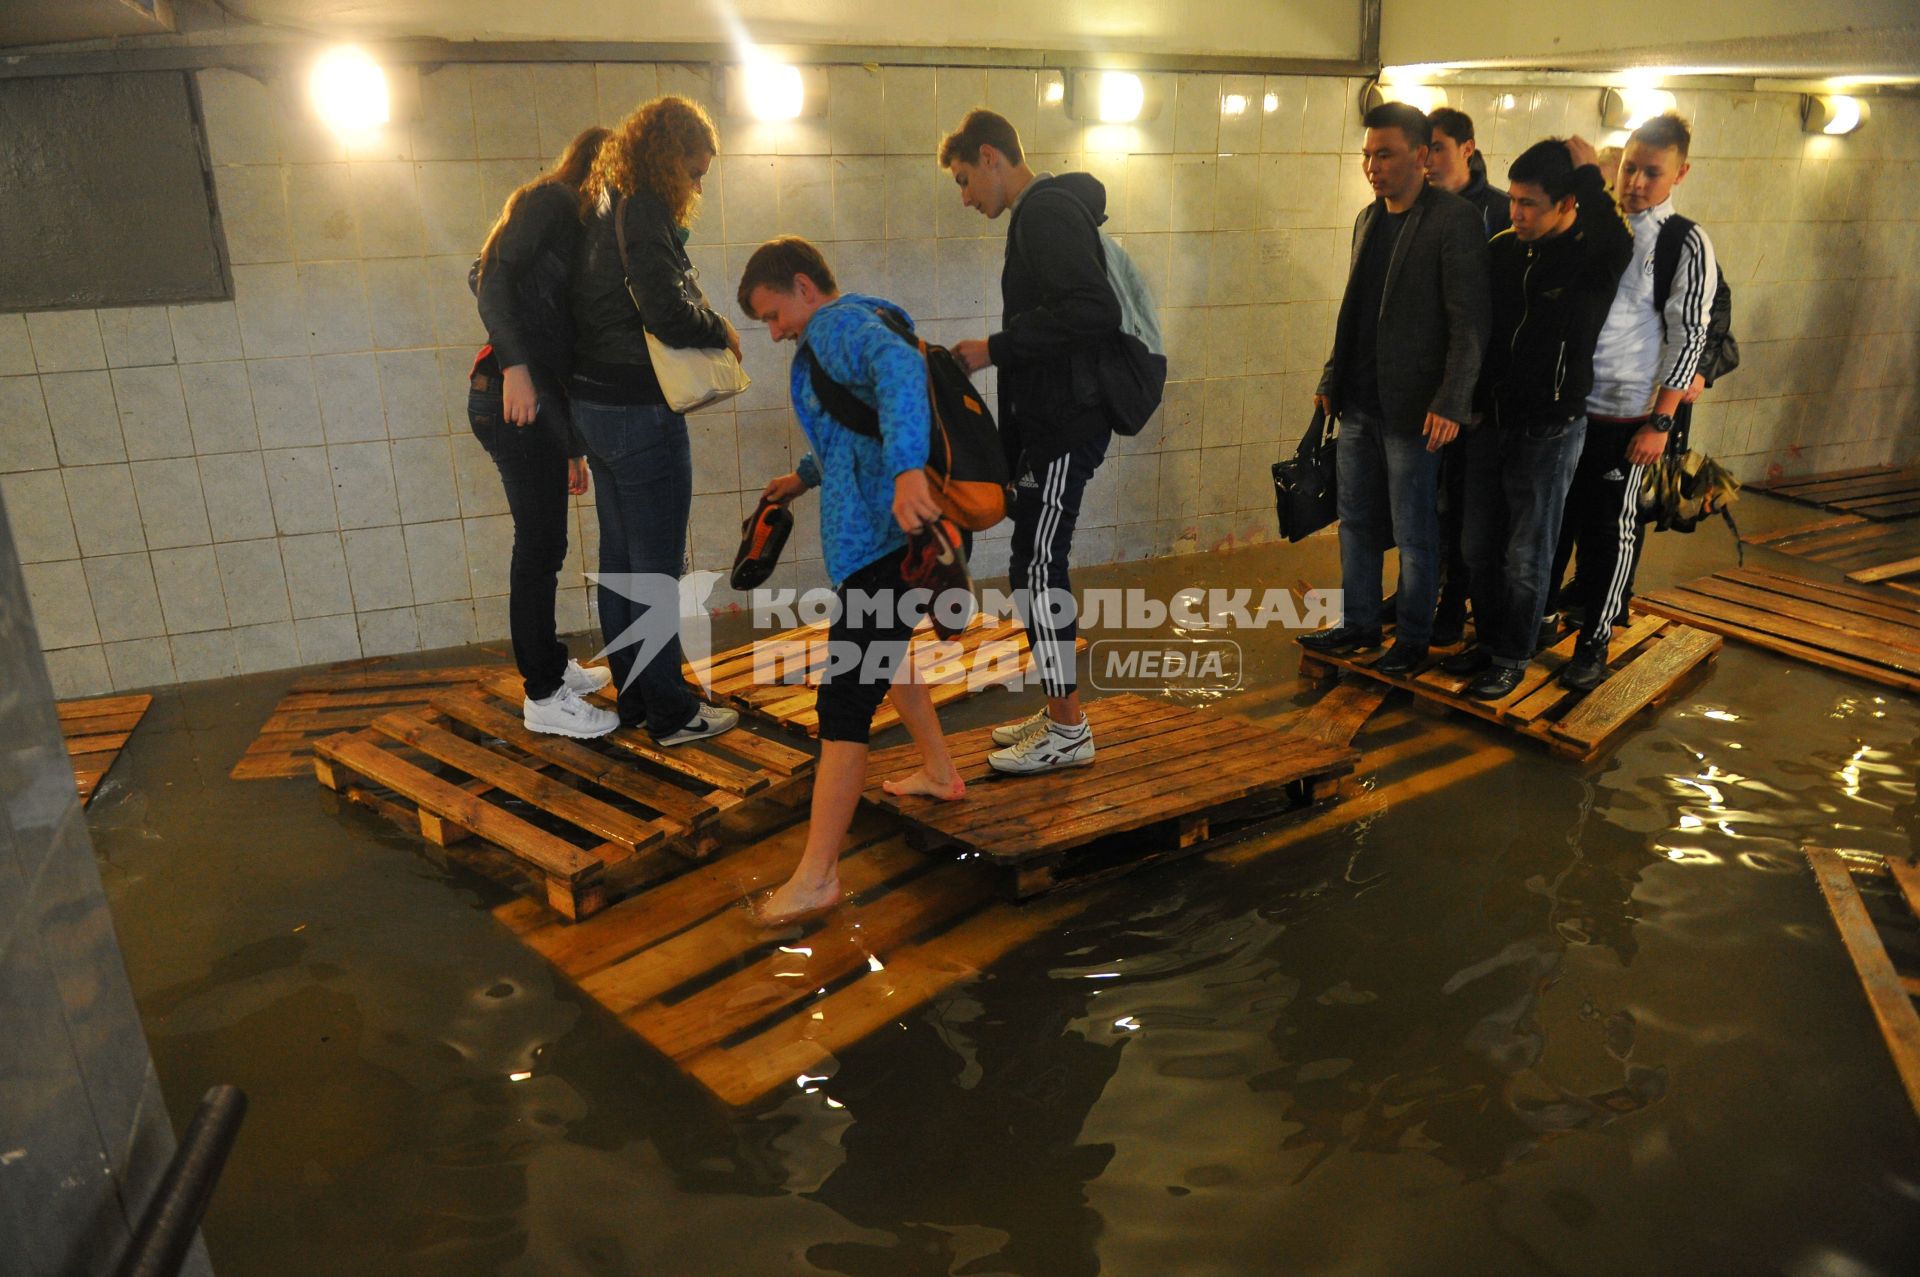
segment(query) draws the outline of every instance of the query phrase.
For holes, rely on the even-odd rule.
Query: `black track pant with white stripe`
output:
[[[1596,647],[1609,642],[1615,618],[1630,597],[1634,571],[1637,567],[1640,530],[1638,495],[1645,467],[1626,462],[1627,444],[1645,421],[1619,422],[1590,418],[1587,437],[1568,497],[1563,518],[1563,543],[1571,538],[1577,558],[1577,597],[1567,600],[1581,606],[1585,615],[1580,641],[1583,646]]]
[[[1075,644],[1077,637],[1077,608],[1069,578],[1069,557],[1085,488],[1104,459],[1110,436],[1101,434],[1017,479],[1009,562],[1009,578],[1020,617],[1028,631],[1042,685],[1050,698],[1070,695],[1077,686]]]

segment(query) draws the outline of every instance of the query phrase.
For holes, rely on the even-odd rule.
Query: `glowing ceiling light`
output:
[[[803,79],[799,67],[763,59],[754,59],[743,68],[746,102],[749,114],[755,119],[766,121],[798,119],[804,111],[806,99]]]
[[[1609,88],[1603,92],[1602,119],[1606,127],[1631,131],[1657,116],[1675,110],[1678,101],[1672,92],[1664,89],[1629,83],[1626,87],[1617,89]]]
[[[1047,82],[1044,91],[1044,100],[1049,104],[1059,104],[1064,100],[1066,89],[1065,81],[1061,78]]]
[[[351,46],[343,46],[329,51],[315,64],[310,81],[310,90],[321,119],[335,132],[344,136],[364,133],[387,123],[390,117],[390,102],[385,73],[364,50]]]
[[[1266,93],[1263,99],[1263,112],[1269,114],[1277,112],[1280,103],[1277,94]]]
[[[1139,76],[1124,72],[1102,72],[1098,84],[1097,112],[1100,123],[1128,123],[1140,118],[1145,99],[1144,86]]]
[[[1844,95],[1809,95],[1804,99],[1802,114],[1804,131],[1829,135],[1843,135],[1855,131],[1866,118],[1866,105],[1861,99]]]

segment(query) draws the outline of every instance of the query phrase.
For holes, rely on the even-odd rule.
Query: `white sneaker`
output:
[[[1015,745],[1032,733],[1042,729],[1051,722],[1047,709],[1044,705],[1033,714],[1021,720],[995,727],[991,734],[993,744],[1004,747]]]
[[[588,704],[577,691],[564,683],[553,695],[541,701],[523,698],[523,723],[529,731],[586,739],[596,738],[607,734],[619,726],[618,713]]]
[[[563,682],[566,687],[583,696],[608,686],[612,680],[611,670],[605,666],[585,667],[570,658],[563,673]]]
[[[1026,774],[1092,764],[1095,752],[1090,723],[1084,717],[1078,726],[1068,727],[1050,721],[1044,730],[1036,730],[1013,745],[989,754],[987,761],[994,770],[1012,774]]]
[[[672,746],[719,735],[735,727],[740,719],[738,711],[702,703],[699,707],[695,718],[688,725],[669,735],[658,739],[655,743],[661,746]]]

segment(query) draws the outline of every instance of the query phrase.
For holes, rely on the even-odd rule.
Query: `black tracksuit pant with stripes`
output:
[[[1076,689],[1077,605],[1068,576],[1072,540],[1086,486],[1104,459],[1111,435],[1102,430],[1061,455],[1017,477],[1008,576],[1019,615],[1027,630],[1043,687],[1049,697],[1066,697]]]
[[[1569,553],[1577,554],[1575,579],[1569,596],[1562,601],[1579,605],[1584,614],[1579,644],[1590,649],[1602,649],[1610,640],[1615,618],[1627,605],[1638,560],[1641,523],[1637,501],[1645,467],[1626,462],[1627,445],[1646,420],[1620,421],[1589,417],[1586,440],[1565,505],[1555,579],[1560,579]]]

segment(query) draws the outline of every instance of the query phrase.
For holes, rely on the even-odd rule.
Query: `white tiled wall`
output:
[[[580,126],[615,119],[656,92],[681,92],[715,105],[706,68],[640,64],[451,65],[421,76],[419,118],[348,150],[310,121],[291,82],[264,83],[229,70],[198,73],[222,219],[234,264],[233,303],[0,316],[0,477],[55,680],[65,695],[503,637],[511,528],[496,471],[465,425],[465,372],[482,335],[465,282],[467,266],[508,191],[540,170]],[[1357,80],[1162,74],[1163,112],[1136,127],[1081,127],[1044,99],[1048,72],[914,67],[832,67],[826,117],[774,128],[719,116],[723,144],[691,246],[709,296],[743,328],[753,391],[693,420],[695,565],[724,568],[760,484],[791,467],[803,446],[786,410],[786,356],[733,310],[733,281],[750,248],[779,232],[822,241],[846,286],[900,300],[939,341],[984,334],[994,325],[1003,227],[964,209],[933,157],[942,132],[978,103],[1010,115],[1041,169],[1085,168],[1108,186],[1110,224],[1157,288],[1174,379],[1160,421],[1116,447],[1087,496],[1075,558],[1084,563],[1184,552],[1270,534],[1269,465],[1303,427],[1342,288],[1351,218],[1368,196],[1358,164]],[[1711,229],[1732,287],[1746,364],[1700,404],[1695,438],[1747,475],[1878,462],[1913,452],[1920,380],[1920,282],[1901,273],[1920,248],[1920,103],[1886,99],[1852,139],[1805,138],[1792,95],[1692,91],[1680,103],[1697,122],[1696,163],[1679,204]],[[1546,134],[1599,134],[1598,89],[1456,90],[1455,103],[1472,112],[1497,177],[1520,148]],[[584,577],[596,539],[590,502],[580,507],[559,605],[565,630],[590,626]],[[821,583],[817,529],[805,518],[775,585]],[[976,557],[982,576],[1004,570],[1005,535],[985,537]],[[1243,116],[1221,115],[1227,93],[1251,102]]]

